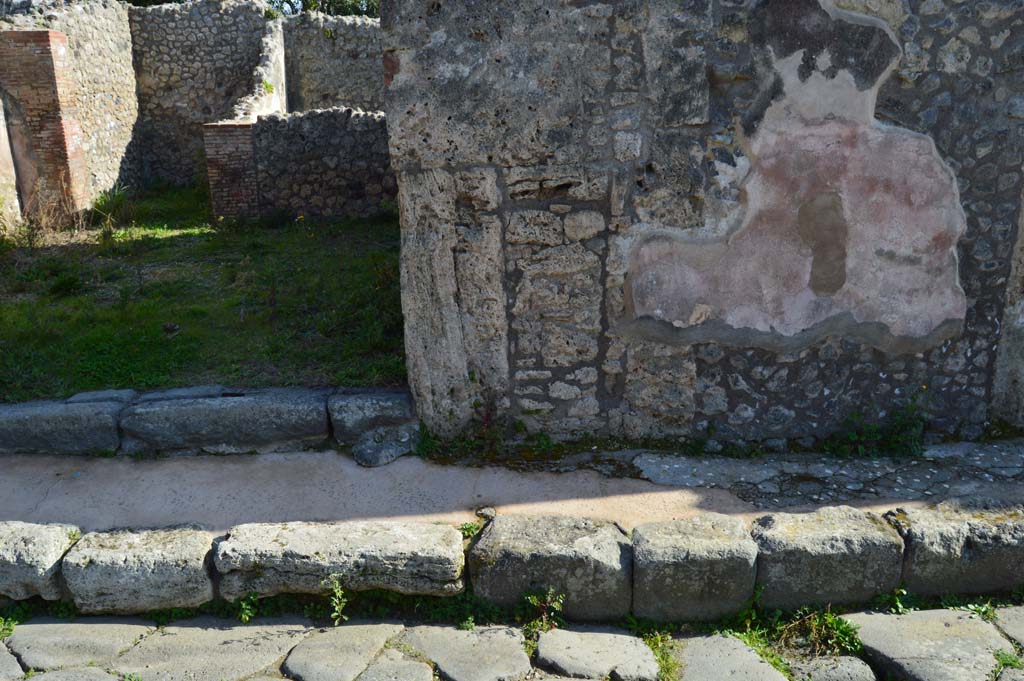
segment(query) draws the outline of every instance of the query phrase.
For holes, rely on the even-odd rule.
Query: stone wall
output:
[[[138,91],[140,124],[139,144],[145,149],[144,172],[148,179],[180,184],[192,183],[204,171],[202,124],[231,118],[238,103],[263,84],[254,82],[268,26],[264,3],[245,0],[198,0],[190,3],[129,8]]]
[[[474,418],[501,416],[560,437],[588,434],[705,438],[712,449],[727,441],[814,442],[857,414],[878,421],[917,402],[939,432],[977,438],[988,421],[992,374],[1020,208],[1023,137],[1018,102],[1024,90],[1024,17],[1016,0],[979,3],[842,0],[844,8],[877,13],[877,17],[839,10],[828,0],[633,0],[623,3],[503,0],[483,6],[392,0],[382,10],[392,159],[399,178],[403,233],[403,288],[410,381],[425,422],[440,433],[454,434]]]
[[[286,19],[285,30],[289,110],[298,111],[341,106],[375,111],[383,109],[383,71],[379,20],[365,17],[333,17],[315,13],[308,13]]]
[[[284,113],[287,109],[286,74],[283,20],[277,19],[268,22],[261,46],[261,57],[252,78],[253,91],[236,104],[230,117],[231,120],[255,120],[258,116],[274,113]]]
[[[40,6],[37,12],[0,18],[0,30],[29,30],[48,29],[64,33],[68,37],[70,73],[89,176],[89,200],[119,184],[131,186],[139,183],[137,150],[132,143],[138,112],[127,5],[113,0]]]
[[[371,216],[380,212],[386,202],[395,200],[396,184],[389,163],[386,120],[383,114],[337,108],[296,114],[262,116],[254,123],[231,121],[204,126],[211,198],[215,214],[224,217],[245,219],[282,216],[338,219],[348,219]]]
[[[17,178],[4,110],[2,96],[0,96],[0,227],[16,223],[21,215],[20,204],[17,187]]]

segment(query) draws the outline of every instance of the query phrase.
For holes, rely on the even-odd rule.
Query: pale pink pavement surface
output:
[[[642,523],[683,518],[714,511],[752,518],[765,513],[721,489],[667,487],[636,479],[609,478],[588,470],[565,473],[520,472],[499,468],[474,468],[438,465],[411,456],[379,469],[360,468],[347,454],[328,451],[259,455],[180,457],[152,460],[86,458],[61,456],[12,456],[0,458],[0,520],[73,523],[87,531],[124,527],[157,527],[191,522],[218,531],[245,522],[259,522],[387,519],[458,524],[474,520],[477,508],[494,507],[499,513],[580,516],[613,520],[628,529]],[[893,503],[878,501],[857,506],[878,510],[892,509]]]

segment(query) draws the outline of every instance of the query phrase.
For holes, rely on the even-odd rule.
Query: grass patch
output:
[[[405,374],[398,271],[399,231],[395,217],[334,224],[316,224],[302,221],[248,226],[210,223],[206,197],[196,189],[162,190],[129,202],[120,191],[102,197],[103,227],[85,233],[50,235],[49,242],[29,247],[8,242],[0,248],[0,402],[62,397],[81,391],[120,387],[147,389],[206,383],[252,387],[283,385],[391,386],[404,384]]]

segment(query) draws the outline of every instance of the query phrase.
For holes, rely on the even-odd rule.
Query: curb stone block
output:
[[[192,527],[140,531],[119,530],[86,534],[69,552],[62,563],[65,581],[78,609],[84,614],[131,614],[166,608],[182,608],[195,607],[214,599],[213,587],[205,562],[213,543],[214,534]]]
[[[324,443],[328,436],[326,394],[324,390],[287,388],[260,390],[223,396],[174,399],[150,399],[145,396],[124,411],[121,420],[121,428],[124,434],[123,450],[127,453],[159,451],[174,451],[220,453],[245,453]]]
[[[634,557],[633,612],[637,617],[659,621],[713,621],[742,610],[754,593],[758,547],[751,537],[748,522],[725,515],[709,513],[691,519],[643,525],[635,528],[632,536]]]
[[[135,390],[127,389],[112,389],[79,393],[65,400],[67,404],[106,402],[117,402],[122,404],[126,404],[130,402],[135,398],[137,394]]]
[[[760,604],[767,608],[794,609],[804,606],[866,602],[880,593],[889,592],[899,584],[902,565],[903,541],[897,532],[877,515],[844,506],[824,508],[808,514],[777,513],[764,516],[755,521],[751,535],[760,547],[757,562],[757,583],[763,586]]]
[[[465,560],[462,535],[454,527],[424,523],[378,522],[346,522],[324,523],[293,522],[289,523],[248,524],[234,527],[216,546],[214,560],[216,568],[221,575],[220,595],[231,601],[253,592],[265,596],[287,593],[323,594],[329,591],[323,582],[335,575],[343,587],[354,590],[383,589],[406,594],[448,596],[460,593],[463,588],[462,574]]]
[[[125,406],[119,402],[108,401],[81,403],[49,402],[32,402],[0,406],[0,454],[31,453],[64,454],[87,454],[116,451],[120,445],[118,429],[118,415]]]
[[[54,524],[43,525],[12,521],[0,522],[0,597],[7,597],[16,601],[38,596],[46,600],[58,600],[62,597],[61,562],[65,554],[74,544],[80,533],[80,529],[72,525]]]
[[[218,384],[206,385],[166,389],[144,393],[138,396],[138,402],[152,402],[185,399],[216,398],[224,397],[228,394],[235,394],[241,391],[230,389]]]
[[[628,538],[613,523],[571,517],[498,516],[484,530],[479,540],[469,553],[469,567],[475,594],[498,605],[513,606],[519,604],[526,593],[551,588],[565,595],[564,613],[567,618],[584,621],[616,620],[629,614],[632,602],[632,548]]]
[[[943,595],[953,593],[976,594],[1013,590],[1024,584],[1024,507],[991,509],[964,507],[954,503],[943,503],[931,508],[919,509],[895,509],[884,516],[899,532],[906,542],[906,554],[902,579],[910,593],[922,595]]]
[[[403,425],[416,419],[411,399],[407,394],[398,392],[358,392],[356,393],[340,393],[331,396],[328,401],[328,409],[336,440],[340,444],[353,444],[367,431],[377,427]]]

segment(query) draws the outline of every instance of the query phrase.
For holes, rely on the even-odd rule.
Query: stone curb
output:
[[[331,440],[352,448],[356,461],[365,466],[383,465],[414,450],[418,440],[418,423],[410,396],[402,391],[288,388],[243,390],[210,385],[140,393],[130,390],[110,390],[82,393],[62,401],[45,401],[0,405],[0,454],[202,454],[257,453],[326,446]]]
[[[742,610],[761,586],[763,607],[787,609],[813,605],[865,603],[905,581],[910,592],[922,595],[983,594],[1019,587],[1024,578],[1024,508],[993,508],[952,502],[921,511],[892,510],[883,517],[848,507],[827,507],[808,514],[769,514],[749,523],[718,514],[637,527],[631,538],[612,523],[569,517],[498,516],[470,543],[448,525],[406,522],[300,522],[239,525],[220,537],[195,527],[89,533],[82,537],[74,526],[0,522],[0,599],[71,598],[83,613],[133,614],[161,608],[193,607],[218,596],[232,601],[250,594],[328,594],[332,577],[348,590],[381,589],[405,594],[453,596],[471,582],[476,596],[506,607],[520,603],[525,592],[553,589],[565,595],[565,616],[576,621],[613,621],[629,615],[660,621],[714,621]]]

